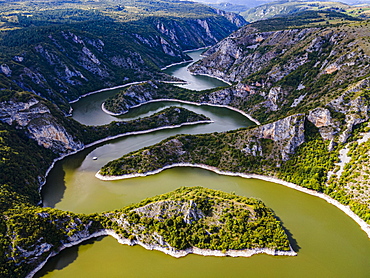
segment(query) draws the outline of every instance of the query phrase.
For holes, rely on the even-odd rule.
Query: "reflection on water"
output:
[[[42,277],[46,275],[51,272],[58,270],[62,270],[67,267],[75,261],[77,260],[78,256],[78,251],[82,246],[87,250],[94,244],[102,240],[105,237],[99,237],[97,238],[88,240],[82,243],[78,246],[74,246],[61,251],[58,257],[53,257],[48,261],[47,265],[34,276],[36,278]]]

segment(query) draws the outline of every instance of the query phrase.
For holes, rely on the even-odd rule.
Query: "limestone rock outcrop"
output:
[[[272,123],[266,124],[256,128],[252,133],[258,138],[271,139],[274,143],[274,152],[276,151],[280,153],[282,161],[285,161],[289,159],[289,155],[293,154],[298,146],[305,142],[304,127],[305,118],[304,114],[296,114],[282,119]]]
[[[200,209],[197,208],[197,204],[192,200],[191,200],[187,202],[177,201],[161,201],[149,204],[145,206],[133,210],[137,213],[142,217],[146,217],[151,218],[158,220],[180,216],[183,217],[184,222],[191,225],[191,222],[196,221],[206,216],[204,214]]]
[[[39,100],[32,98],[25,102],[6,101],[0,103],[0,120],[10,125],[14,125],[18,128],[23,128],[28,136],[36,141],[40,145],[46,148],[50,149],[59,154],[69,153],[83,148],[83,143],[75,139],[74,136],[68,133],[62,123],[53,115],[48,107]]]
[[[311,122],[319,129],[320,134],[324,140],[332,140],[337,133],[339,132],[340,128],[339,129],[340,124],[331,117],[331,114],[329,110],[325,108],[319,108],[321,107],[309,111],[309,113],[307,119]]]

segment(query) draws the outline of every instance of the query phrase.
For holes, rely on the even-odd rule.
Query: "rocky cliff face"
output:
[[[63,154],[82,149],[83,143],[74,138],[74,136],[67,132],[65,128],[58,118],[55,117],[47,106],[39,100],[32,98],[25,102],[10,101],[0,102],[0,120],[19,129],[24,129],[26,134],[31,138],[35,140],[39,145],[51,150],[56,153]]]
[[[71,213],[66,213],[56,210],[52,210],[48,208],[36,208],[24,207],[22,220],[18,219],[16,215],[6,214],[8,218],[14,221],[12,225],[8,225],[4,235],[9,241],[8,246],[2,250],[8,256],[8,261],[21,266],[24,273],[23,277],[30,273],[28,277],[32,277],[35,273],[46,261],[50,257],[55,255],[61,250],[67,247],[70,247],[98,235],[96,232],[102,232],[98,229],[99,225],[92,217],[88,217]],[[23,224],[28,220],[30,225],[26,229],[22,229]],[[11,267],[10,273],[15,270]]]
[[[103,25],[88,23],[81,26],[76,25],[72,26],[66,25],[55,29],[51,28],[33,35],[31,31],[25,35],[17,31],[9,33],[2,41],[0,47],[7,48],[7,57],[0,58],[0,87],[9,88],[10,83],[13,89],[20,88],[26,91],[30,91],[56,103],[68,111],[68,101],[74,100],[82,94],[99,89],[135,81],[153,79],[164,79],[171,80],[172,78],[160,72],[160,68],[175,62],[191,60],[182,50],[194,49],[214,44],[245,23],[241,17],[232,14],[214,11],[214,16],[202,16],[188,19],[160,17],[150,17],[142,19],[137,23],[129,23],[107,22]],[[27,40],[16,40],[20,36],[32,36]],[[9,51],[16,44],[17,51]],[[142,24],[146,28],[139,28]]]
[[[271,63],[271,60],[281,55],[290,49],[299,42],[304,40],[311,35],[319,30],[318,28],[297,29],[267,32],[259,32],[258,29],[252,26],[247,26],[237,31],[208,50],[205,54],[206,58],[195,64],[189,69],[196,74],[208,73],[231,82],[241,81],[248,76],[262,69]],[[289,72],[294,70],[304,63],[308,61],[307,54],[296,57],[292,57],[292,60],[287,63],[285,69],[272,69],[269,76],[276,82]]]
[[[280,151],[281,160],[284,161],[288,160],[290,155],[295,153],[296,148],[305,142],[304,127],[305,118],[303,114],[297,114],[272,123],[261,126],[255,129],[253,133],[256,138],[270,139],[274,142],[273,153],[275,148],[279,153]]]
[[[174,164],[201,164],[227,171],[242,172],[255,171],[256,167],[253,163],[259,163],[262,159],[279,166],[283,161],[287,161],[295,152],[298,147],[305,142],[305,121],[306,119],[304,114],[297,114],[285,118],[275,122],[249,129],[226,133],[218,133],[207,135],[181,135],[162,142],[154,146],[149,147],[128,156],[125,156],[116,161],[110,162],[99,171],[103,175],[112,175],[135,174],[139,170],[144,173],[154,171],[164,167],[168,167]]]
[[[343,95],[343,89],[351,91],[352,83],[363,79],[363,90],[369,81],[365,81],[370,61],[370,53],[364,42],[364,38],[370,38],[370,33],[364,25],[345,25],[341,27],[287,29],[276,31],[260,31],[258,26],[251,24],[240,29],[208,50],[205,58],[192,66],[190,70],[195,74],[208,74],[235,83],[231,87],[210,94],[207,101],[214,103],[231,105],[245,111],[262,122],[276,119],[276,115],[292,114],[303,111],[303,107],[307,107],[305,112],[318,106],[322,102],[326,103]],[[353,34],[361,33],[362,39]]]
[[[332,118],[329,110],[325,108],[317,108],[315,109],[310,111],[308,116],[308,120],[316,126],[319,130],[320,134],[324,140],[333,140],[335,135],[340,131],[340,122]]]
[[[224,12],[219,10],[215,10],[216,14],[220,15],[220,18],[214,17],[193,19],[189,18],[181,21],[163,19],[163,18],[153,20],[153,24],[158,32],[164,37],[166,41],[177,47],[177,49],[186,50],[195,49],[204,46],[209,46],[215,44],[229,34],[230,34],[230,30],[233,30],[246,24],[245,20],[241,17],[236,15],[236,14]]]

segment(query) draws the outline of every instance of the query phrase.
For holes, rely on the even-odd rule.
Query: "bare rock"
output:
[[[310,122],[312,122],[317,128],[318,126],[320,134],[324,140],[332,140],[334,137],[339,131],[339,123],[333,120],[332,118],[329,110],[325,108],[316,108],[316,109],[309,111],[309,114],[307,118]]]
[[[8,77],[10,77],[12,72],[12,71],[7,64],[2,64],[0,67],[1,72],[7,76]]]

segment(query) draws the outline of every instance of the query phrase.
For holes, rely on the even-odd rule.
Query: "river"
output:
[[[36,275],[39,277],[207,277],[368,277],[370,270],[370,240],[355,222],[338,209],[323,200],[274,183],[251,179],[223,176],[202,169],[190,168],[177,168],[166,170],[154,176],[109,182],[96,179],[94,175],[104,164],[129,152],[158,142],[170,136],[180,133],[203,133],[230,130],[251,125],[250,121],[240,114],[225,108],[202,106],[195,106],[176,103],[193,111],[207,115],[215,123],[154,132],[149,134],[121,138],[92,147],[58,162],[49,174],[43,193],[44,205],[80,213],[90,213],[116,209],[152,196],[170,191],[182,186],[201,186],[261,199],[274,210],[289,232],[292,245],[299,255],[295,257],[276,257],[265,255],[258,255],[248,258],[221,258],[192,255],[179,259],[175,259],[158,251],[148,251],[139,246],[132,247],[118,244],[116,240],[110,237],[105,237],[65,250],[50,260],[44,268]],[[108,91],[84,98],[73,105],[73,117],[83,123],[95,125],[107,123],[118,118],[107,115],[100,110],[101,103],[114,92]],[[145,105],[130,112],[118,120],[125,120],[152,114],[174,103],[168,102]],[[188,86],[194,89],[204,88],[202,82],[212,82],[207,87],[220,86],[220,81],[206,77],[196,76]],[[166,72],[187,80],[186,65],[178,65],[167,69]],[[200,56],[200,50],[189,54],[196,58]],[[97,161],[91,158],[98,157]]]

